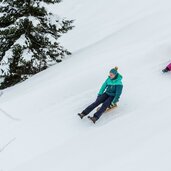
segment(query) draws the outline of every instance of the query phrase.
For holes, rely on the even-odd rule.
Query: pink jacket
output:
[[[169,68],[170,72],[171,70],[171,63],[166,67]]]

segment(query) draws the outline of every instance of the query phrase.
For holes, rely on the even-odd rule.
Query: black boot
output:
[[[78,115],[82,120],[86,115],[84,113],[78,113]]]
[[[95,124],[98,119],[94,116],[92,117],[88,116],[89,119]]]
[[[169,70],[170,69],[166,67],[166,68],[162,70],[163,73],[167,73]]]

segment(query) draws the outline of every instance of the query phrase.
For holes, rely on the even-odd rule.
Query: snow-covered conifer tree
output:
[[[26,79],[30,76],[39,72],[56,63],[61,61],[64,56],[70,54],[70,52],[62,47],[59,43],[58,40],[60,36],[73,28],[72,24],[74,20],[67,20],[63,19],[56,15],[49,12],[45,6],[48,4],[53,4],[58,3],[62,0],[0,0],[0,76],[4,78],[0,86],[1,88],[5,88],[13,85],[21,81]]]

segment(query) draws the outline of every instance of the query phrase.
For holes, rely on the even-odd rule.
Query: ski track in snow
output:
[[[15,121],[22,121],[18,118],[16,118],[11,115],[1,108],[0,109],[0,113],[7,117],[9,119]]]
[[[11,139],[8,143],[1,147],[0,148],[0,153],[1,153],[11,144],[16,140],[16,138],[12,138],[14,139]]]

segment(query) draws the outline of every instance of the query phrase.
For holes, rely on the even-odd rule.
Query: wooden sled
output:
[[[117,103],[116,105],[115,105],[111,108],[107,108],[105,112],[106,113],[111,111],[118,107]],[[102,107],[98,107],[96,111],[97,111]]]

